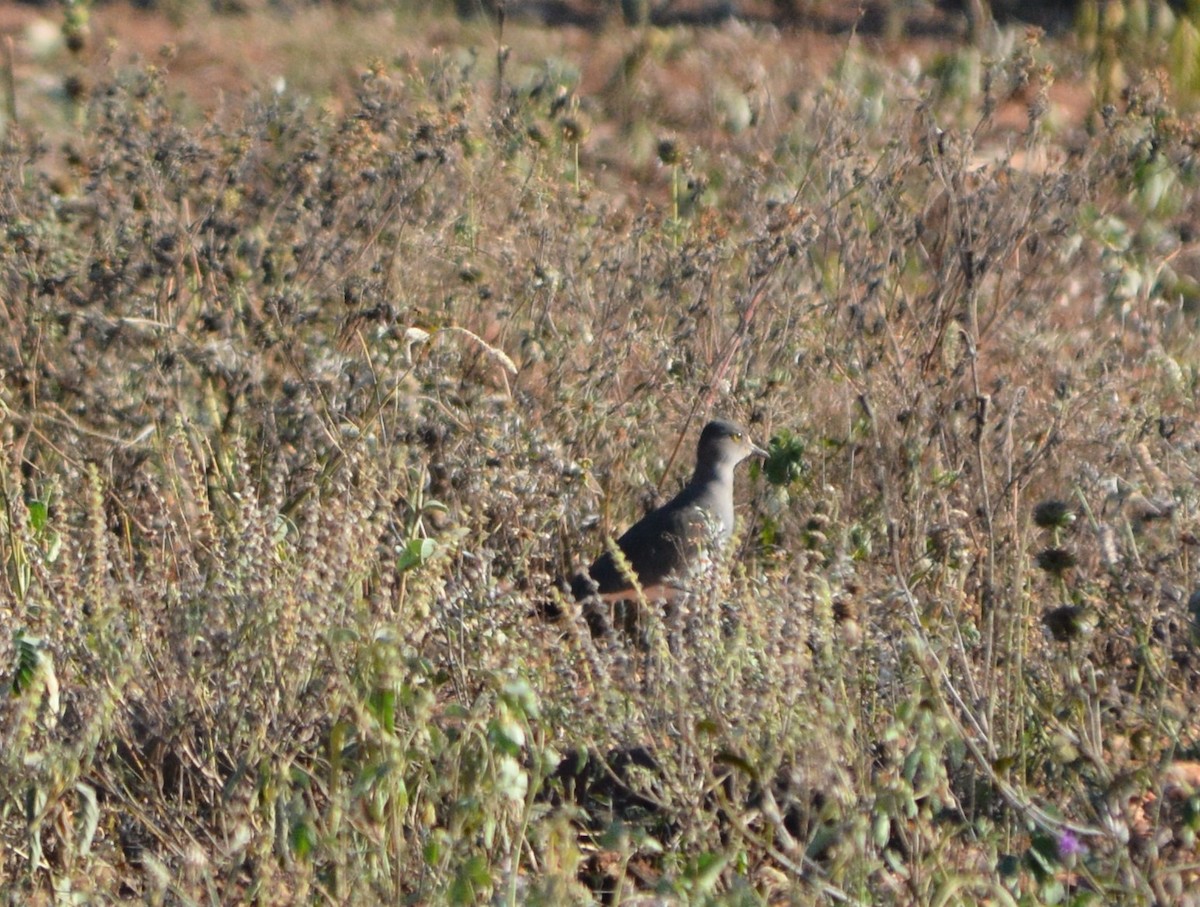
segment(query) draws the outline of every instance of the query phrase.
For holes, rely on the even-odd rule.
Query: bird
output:
[[[609,603],[638,599],[638,588],[646,601],[672,601],[684,591],[687,577],[704,558],[726,542],[734,530],[733,479],[735,467],[749,456],[768,457],[767,451],[753,443],[746,429],[733,421],[713,420],[705,426],[699,438],[695,470],[688,484],[669,502],[646,515],[615,541],[628,569],[623,569],[610,549],[599,556],[586,571],[579,572],[571,581],[571,593],[577,602],[598,599]],[[631,582],[631,572],[638,584]]]

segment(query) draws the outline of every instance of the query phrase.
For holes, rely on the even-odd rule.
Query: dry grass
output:
[[[53,121],[74,124],[60,147],[10,127],[0,167],[2,408],[0,654],[9,693],[0,703],[0,866],[8,904],[129,897],[154,902],[891,904],[1194,903],[1197,728],[1192,555],[1197,544],[1196,133],[1154,78],[1134,82],[1114,106],[1086,117],[1057,118],[1049,51],[1018,35],[968,83],[904,73],[848,42],[826,79],[775,56],[772,32],[720,31],[605,32],[588,74],[521,42],[499,72],[489,56],[448,48],[362,69],[347,100],[317,108],[297,94],[265,94],[206,119],[179,108],[159,71],[117,68]],[[649,616],[646,646],[592,639],[557,583],[681,479],[700,425],[712,413],[741,418],[771,442],[772,460],[739,482],[742,530],[729,562],[669,620]],[[995,125],[1022,104],[1017,132]]]

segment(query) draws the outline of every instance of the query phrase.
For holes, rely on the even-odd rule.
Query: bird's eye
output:
[[[740,441],[743,437],[742,433],[738,432],[731,433],[731,438],[736,441]]]

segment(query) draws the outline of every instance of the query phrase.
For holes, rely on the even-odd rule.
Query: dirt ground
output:
[[[490,60],[501,42],[512,48],[514,63],[559,56],[580,69],[580,94],[603,92],[621,66],[632,37],[617,15],[599,16],[592,3],[575,7],[589,15],[572,24],[546,25],[536,17],[511,17],[501,35],[493,21],[481,16],[463,20],[441,12],[354,11],[326,4],[284,10],[250,7],[239,13],[215,13],[199,7],[179,13],[141,9],[126,3],[103,4],[91,9],[80,50],[72,52],[63,39],[63,13],[57,8],[0,3],[0,35],[4,38],[19,119],[45,129],[55,118],[46,114],[92,85],[113,67],[153,63],[165,72],[170,89],[183,108],[208,117],[246,97],[288,87],[335,108],[352,91],[362,70],[378,60],[401,68],[433,54],[468,50]],[[856,20],[843,4],[806,4],[816,11],[807,28],[792,27],[770,2],[740,4],[745,17],[702,26],[677,25],[718,50],[724,59],[753,60],[767,70],[784,62],[814,81],[825,77],[853,42],[870,58],[912,71],[964,46],[965,18],[917,4],[907,35],[890,41],[879,36],[878,11],[869,10]],[[1092,105],[1091,89],[1060,71],[1048,94],[1053,116],[1068,127],[1080,123]],[[998,140],[1024,128],[1028,98],[1017,95],[998,111],[994,123]],[[668,55],[658,62],[657,78],[678,83],[682,92],[695,77]]]

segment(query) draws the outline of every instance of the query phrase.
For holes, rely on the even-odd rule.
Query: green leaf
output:
[[[96,792],[93,787],[80,781],[75,787],[80,801],[77,844],[79,854],[84,857],[88,856],[97,830],[100,814]]]
[[[803,477],[809,468],[805,459],[806,445],[802,439],[788,431],[784,430],[770,440],[768,457],[761,469],[770,484],[777,486],[785,486]]]
[[[13,641],[17,650],[17,662],[12,683],[12,691],[17,694],[25,693],[33,684],[42,659],[41,650],[42,642],[40,638],[25,635],[23,631],[18,631]]]
[[[511,756],[517,756],[524,746],[526,741],[524,729],[519,722],[515,720],[507,709],[503,709],[501,715],[488,723],[488,738],[490,742],[504,753]]]
[[[890,817],[886,814],[881,813],[876,816],[874,822],[872,832],[872,839],[877,848],[883,848],[887,844],[891,834],[891,824]]]
[[[709,851],[699,856],[688,874],[692,885],[692,890],[698,893],[706,893],[712,890],[718,881],[730,858],[728,854],[714,854]]]
[[[435,540],[427,538],[415,538],[410,540],[400,554],[397,560],[397,569],[401,572],[405,572],[425,563],[434,555],[438,546]]]
[[[44,559],[46,563],[51,564],[55,563],[61,550],[62,541],[59,533],[52,531],[48,531],[45,536],[45,546]]]
[[[394,733],[395,725],[395,716],[396,694],[394,690],[385,690],[381,689],[373,692],[370,696],[367,703],[370,713],[389,734]]]
[[[299,859],[305,859],[312,853],[316,845],[316,835],[311,826],[306,821],[297,821],[291,828],[290,842],[293,852]]]
[[[471,905],[479,902],[476,892],[477,888],[489,886],[491,881],[486,861],[480,855],[475,855],[466,861],[459,870],[450,888],[449,895],[450,902],[454,904]]]
[[[438,863],[441,853],[441,848],[444,832],[435,829],[429,836],[423,850],[423,856],[427,865],[434,866]]]
[[[1039,883],[1043,883],[1053,878],[1054,873],[1057,862],[1057,849],[1052,838],[1046,835],[1035,835],[1032,842],[1032,846],[1025,851],[1025,863]]]
[[[38,500],[31,500],[27,504],[29,514],[30,524],[34,530],[39,532],[46,528],[48,521],[48,506],[46,502]]]

